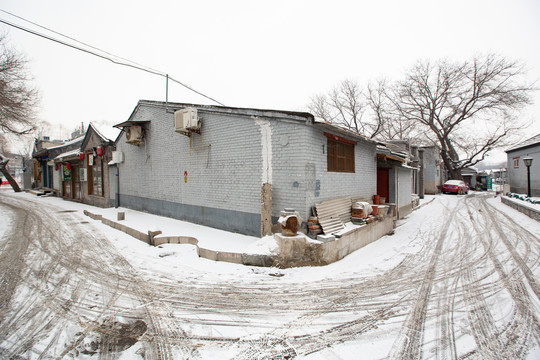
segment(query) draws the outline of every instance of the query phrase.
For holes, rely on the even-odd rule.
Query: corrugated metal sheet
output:
[[[352,202],[350,197],[344,197],[335,199],[328,200],[315,205],[320,224],[325,234],[331,234],[344,228],[344,223],[350,221],[351,213],[351,206]]]
[[[323,230],[324,234],[329,235],[333,233],[344,229],[344,225],[342,221],[340,219],[336,218],[334,219],[319,220],[320,225]]]

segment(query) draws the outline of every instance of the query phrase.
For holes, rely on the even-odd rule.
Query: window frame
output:
[[[324,133],[327,139],[327,172],[351,173],[355,173],[355,146],[357,142],[328,133]]]
[[[515,169],[519,168],[519,161],[520,157],[514,157],[513,160],[514,163],[513,166]]]

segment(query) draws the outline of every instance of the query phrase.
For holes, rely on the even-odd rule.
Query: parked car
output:
[[[459,195],[463,194],[467,194],[469,189],[468,185],[463,181],[459,180],[448,180],[443,184],[442,189],[443,194],[450,193],[455,193]]]

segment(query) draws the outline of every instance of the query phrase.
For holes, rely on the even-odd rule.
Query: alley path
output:
[[[0,196],[0,211],[12,222],[0,236],[0,358],[32,359],[75,358],[118,359],[127,354],[129,358],[152,359],[193,359],[220,358],[235,359],[350,358],[385,359],[528,359],[540,344],[540,240],[506,214],[489,205],[486,193],[464,196],[437,196],[434,202],[412,214],[425,220],[417,228],[405,230],[408,221],[403,222],[392,238],[405,254],[394,267],[367,274],[351,269],[314,281],[295,280],[294,275],[310,269],[281,270],[283,277],[255,276],[261,269],[253,268],[254,277],[224,278],[195,278],[188,272],[165,278],[133,265],[112,243],[100,226],[74,212],[59,209],[38,198],[30,199],[4,192]],[[371,251],[369,246],[358,251]]]

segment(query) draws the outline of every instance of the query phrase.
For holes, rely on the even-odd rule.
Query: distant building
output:
[[[8,161],[6,169],[14,180],[15,180],[22,189],[24,185],[24,180],[25,162],[26,160],[23,155],[20,155],[12,153],[2,153],[0,157],[4,161]],[[7,182],[7,180],[0,171],[0,177],[2,182]]]
[[[43,136],[35,141],[32,156],[33,160],[33,177],[32,187],[44,189],[57,192],[58,193],[61,189],[61,183],[58,171],[55,167],[54,159],[59,155],[79,148],[85,136],[79,136],[66,142],[59,140],[50,141],[49,137]]]
[[[424,190],[425,194],[436,194],[442,192],[442,185],[445,180],[444,164],[440,155],[440,150],[435,146],[422,146],[418,148],[423,151],[423,162],[422,162],[424,182]]]
[[[414,186],[413,182],[417,172],[417,168],[409,165],[410,161],[410,154],[405,150],[399,150],[400,148],[396,143],[392,143],[385,146],[381,145],[377,147],[377,194],[387,202],[396,205],[396,214],[397,218],[402,218],[411,213],[413,209],[413,196]],[[419,198],[415,194],[414,198]]]
[[[463,180],[469,187],[472,190],[476,189],[477,185],[477,179],[478,171],[476,168],[472,167],[469,167],[461,169],[461,173]]]
[[[526,194],[528,189],[527,176],[527,169],[522,159],[528,157],[533,159],[532,166],[530,167],[531,195],[534,196],[540,196],[540,134],[539,134],[517,144],[506,150],[507,156],[507,170],[510,187],[510,192]]]

